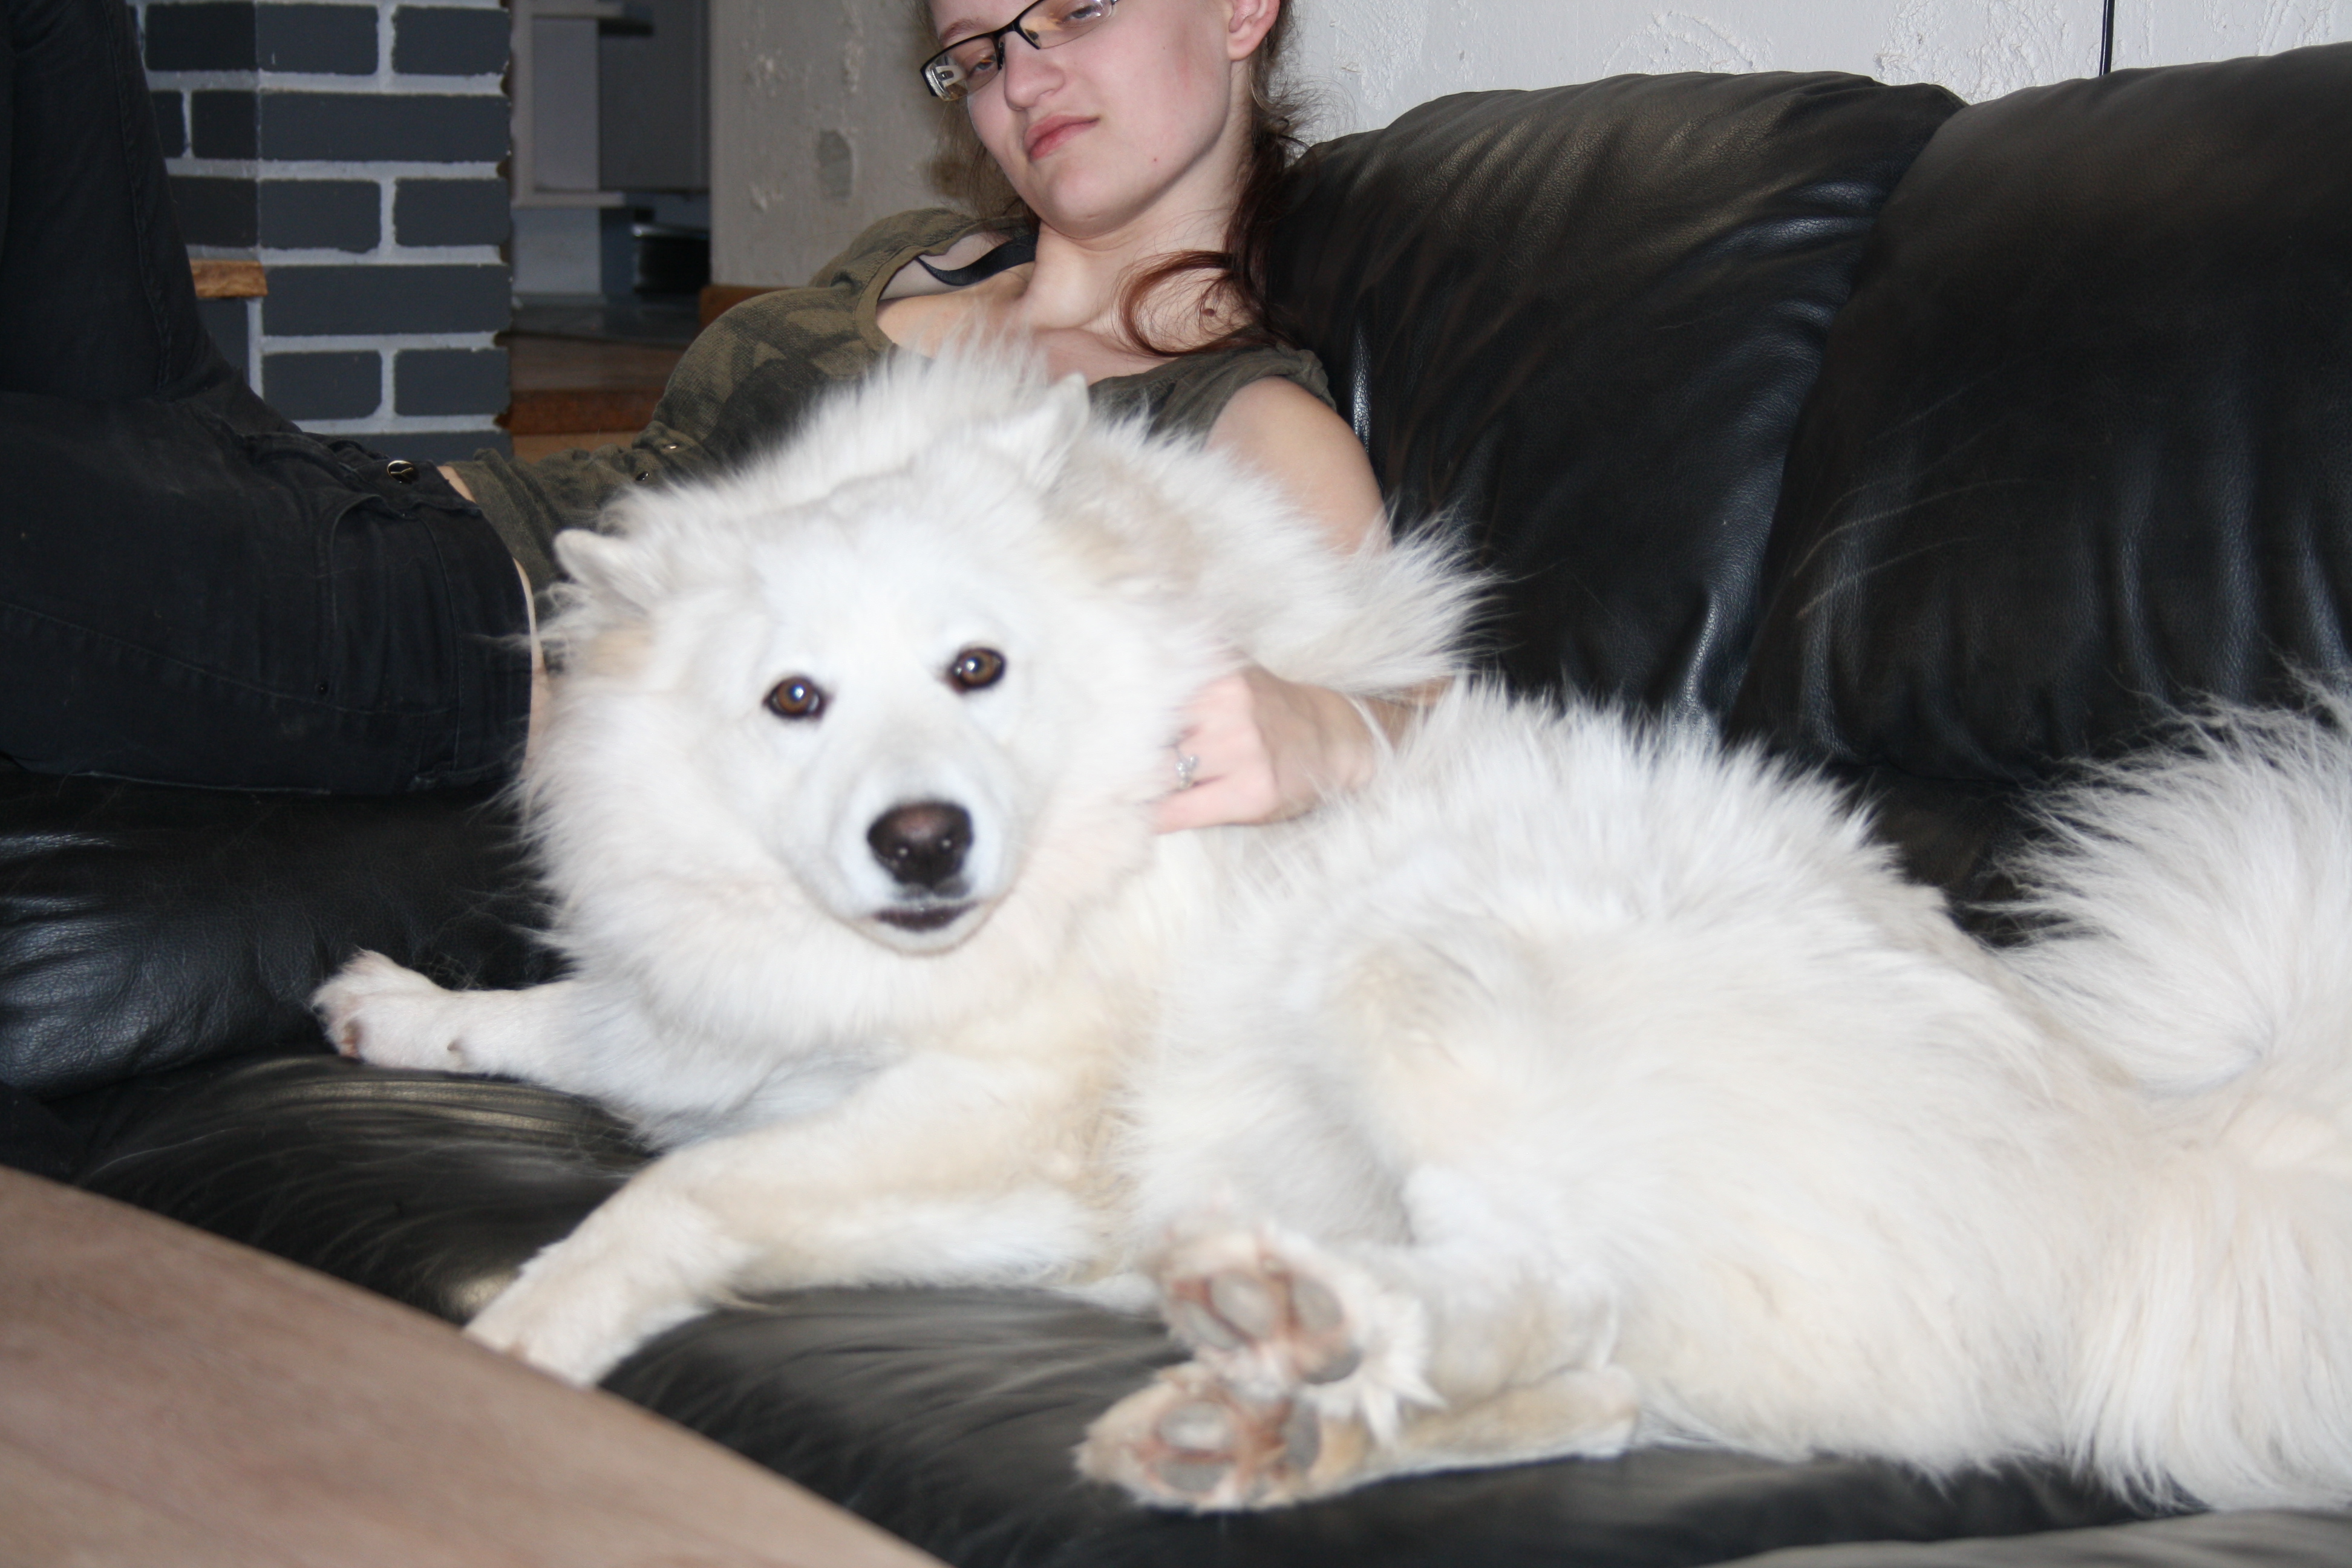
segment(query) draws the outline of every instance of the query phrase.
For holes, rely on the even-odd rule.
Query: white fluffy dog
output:
[[[553,722],[527,784],[577,978],[521,993],[455,993],[364,956],[320,994],[332,1037],[372,1062],[516,1075],[599,1098],[677,1145],[524,1271],[470,1331],[572,1379],[592,1380],[646,1337],[738,1291],[859,1281],[1102,1283],[1144,1275],[1192,1357],[1097,1420],[1079,1463],[1154,1501],[1204,1509],[1277,1504],[1408,1471],[1701,1439],[1780,1455],[1874,1453],[1937,1469],[2040,1455],[2147,1494],[2223,1505],[2352,1503],[2352,719],[2230,718],[2071,798],[2034,876],[2054,936],[2000,958],[1956,929],[1937,893],[1905,882],[1835,792],[1701,736],[1458,690],[1436,703],[1373,785],[1294,825],[1153,837],[1184,700],[1234,659],[1363,696],[1407,691],[1445,669],[1466,591],[1434,552],[1409,548],[1338,559],[1263,489],[1212,458],[1089,422],[1080,389],[963,360],[895,369],[824,410],[786,452],[728,481],[631,498],[610,533],[558,541],[579,590],[551,629],[564,665]]]

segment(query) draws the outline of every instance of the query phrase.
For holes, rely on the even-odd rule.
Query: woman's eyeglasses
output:
[[[926,61],[921,70],[925,83],[934,96],[948,102],[958,102],[985,85],[1002,68],[1006,35],[1016,33],[1037,49],[1055,48],[1095,28],[1108,18],[1119,0],[1034,0],[1003,27],[953,42]]]

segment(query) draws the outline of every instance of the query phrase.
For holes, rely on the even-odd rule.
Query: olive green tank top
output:
[[[677,366],[646,428],[629,445],[565,452],[526,465],[488,451],[453,466],[537,588],[555,580],[550,543],[557,531],[592,524],[608,497],[626,487],[730,464],[789,436],[825,389],[860,377],[896,348],[876,321],[883,289],[916,257],[938,254],[982,226],[957,213],[928,209],[896,216],[869,227],[805,288],[775,290],[738,304],[699,334]],[[1204,438],[1234,393],[1257,380],[1280,376],[1331,403],[1321,363],[1305,350],[1247,347],[1181,357],[1136,374],[1106,378],[1089,387],[1091,403],[1100,412],[1141,416],[1159,433]]]

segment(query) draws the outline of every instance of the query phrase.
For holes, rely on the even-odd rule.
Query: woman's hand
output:
[[[1187,726],[1171,756],[1171,792],[1159,804],[1154,826],[1162,832],[1223,824],[1255,824],[1303,814],[1327,796],[1352,788],[1369,778],[1386,751],[1385,738],[1375,734],[1367,721],[1367,709],[1329,689],[1286,681],[1254,666],[1205,686],[1187,710]],[[1175,776],[1182,757],[1194,759],[1187,786]]]

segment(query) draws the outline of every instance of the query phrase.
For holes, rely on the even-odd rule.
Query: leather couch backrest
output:
[[[1416,108],[1387,129],[1337,140],[1310,153],[1274,254],[1274,294],[1319,355],[1403,526],[1440,517],[1502,581],[1488,634],[1500,669],[1531,690],[1567,687],[1671,710],[1721,710],[1738,689],[1754,625],[1760,567],[1790,434],[1879,208],[1920,147],[1959,102],[1939,87],[1886,87],[1848,75],[1633,76],[1542,91],[1461,94]]]
[[[2344,670],[2352,577],[2352,44],[2038,88],[1967,109],[1941,127],[1885,206],[1797,434],[1766,574],[1775,586],[1733,726],[1799,752],[1947,779],[2029,780],[2060,762],[2127,746],[2168,710],[2210,696],[2261,702],[2291,700],[2297,669]]]

